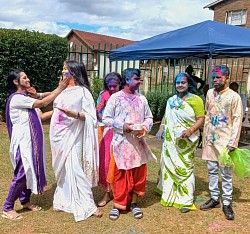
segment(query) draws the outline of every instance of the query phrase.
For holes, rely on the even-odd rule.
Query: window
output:
[[[247,14],[247,10],[245,9],[246,10],[241,9],[243,10],[228,11],[226,15],[226,24],[237,25],[242,25],[246,24]]]

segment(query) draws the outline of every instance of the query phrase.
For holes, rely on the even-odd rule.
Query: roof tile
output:
[[[75,34],[92,49],[98,49],[99,44],[100,42],[100,49],[103,50],[104,48],[105,43],[106,45],[106,50],[108,51],[111,49],[115,49],[117,45],[117,48],[131,44],[135,43],[136,41],[129,40],[115,37],[98,34],[89,32],[82,31],[74,29],[72,29],[66,37],[69,38],[69,36],[73,33]],[[112,43],[112,48],[110,48],[110,46]]]

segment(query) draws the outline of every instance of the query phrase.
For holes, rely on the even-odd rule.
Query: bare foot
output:
[[[102,213],[98,208],[97,209],[93,214],[93,216],[98,217],[96,218],[101,218],[103,214]]]
[[[23,209],[26,209],[32,211],[39,211],[43,208],[39,207],[41,206],[33,205],[29,202],[23,205]]]
[[[108,202],[112,200],[111,193],[109,192],[105,192],[105,193],[101,201],[98,202],[98,206],[100,207],[104,207]]]

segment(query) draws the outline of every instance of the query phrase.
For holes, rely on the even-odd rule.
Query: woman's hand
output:
[[[78,112],[73,111],[63,108],[57,107],[53,107],[58,109],[67,115],[69,117],[77,119],[83,118],[83,115],[85,114],[81,113],[81,114]]]
[[[70,79],[69,78],[65,78],[65,79],[59,81],[58,88],[58,89],[63,90],[68,86]]]
[[[186,138],[191,136],[194,131],[193,132],[192,128],[190,128],[188,129],[183,131],[181,136],[183,137],[181,138]]]
[[[38,98],[39,96],[39,95],[34,87],[29,87],[31,88],[27,88],[26,90],[29,96],[33,98]]]
[[[163,138],[164,129],[164,125],[160,125],[160,127],[157,133],[156,134],[156,138],[159,139]]]
[[[97,112],[97,118],[101,123],[102,121],[102,115],[101,114]]]

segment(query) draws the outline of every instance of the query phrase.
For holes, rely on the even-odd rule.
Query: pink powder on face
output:
[[[213,69],[213,77],[216,73],[216,76],[220,77],[225,75],[223,73],[221,70],[215,71]],[[215,73],[215,74],[214,75],[214,73]]]

